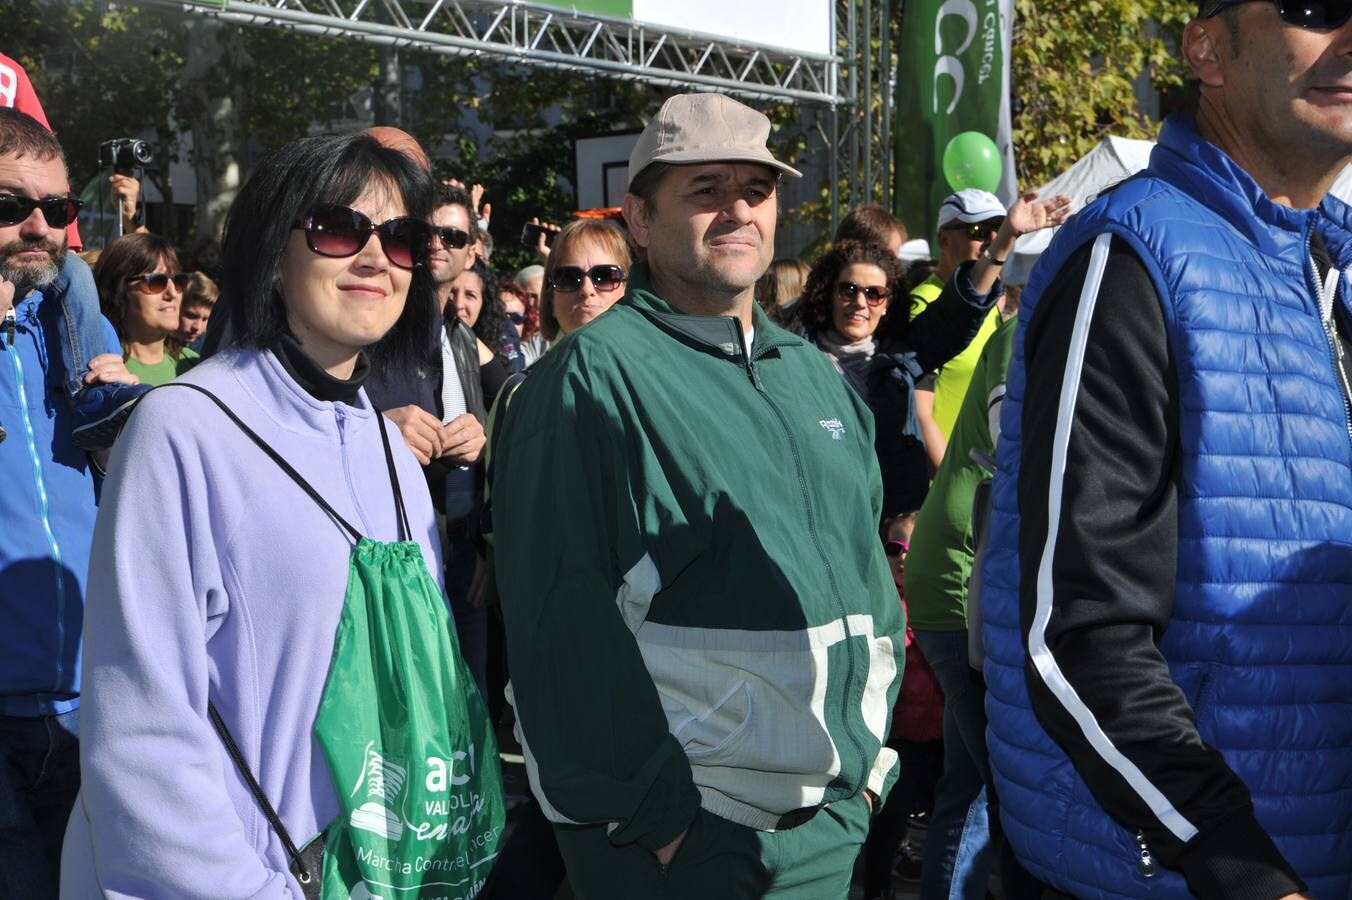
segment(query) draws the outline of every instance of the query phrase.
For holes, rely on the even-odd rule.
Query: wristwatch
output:
[[[983,258],[988,261],[993,265],[998,267],[1003,266],[1006,261],[1005,259],[998,259],[991,253],[989,245],[980,253],[980,258]]]

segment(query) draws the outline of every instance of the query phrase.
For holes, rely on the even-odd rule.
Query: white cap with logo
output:
[[[968,224],[974,224],[1005,217],[1007,212],[1004,206],[996,196],[986,191],[970,188],[956,192],[945,199],[938,213],[938,228],[942,229],[956,221]]]

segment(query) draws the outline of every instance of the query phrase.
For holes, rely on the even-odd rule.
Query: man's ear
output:
[[[622,214],[627,225],[631,236],[639,247],[646,248],[649,244],[650,227],[646,202],[633,193],[626,193],[622,203]]]
[[[1214,19],[1193,19],[1185,29],[1182,44],[1183,56],[1204,86],[1218,88],[1224,85],[1222,66],[1222,52],[1229,53],[1229,37],[1224,24]]]

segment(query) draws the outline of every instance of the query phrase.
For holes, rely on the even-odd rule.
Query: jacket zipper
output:
[[[340,442],[340,452],[342,456],[344,473],[347,487],[365,534],[369,535],[373,533],[370,524],[367,520],[361,503],[355,489],[355,485],[352,473],[349,447],[346,440],[346,427],[347,415],[342,405],[334,404],[334,411]]]
[[[1136,841],[1139,853],[1137,868],[1140,875],[1146,878],[1152,878],[1157,872],[1157,865],[1142,830],[1138,830],[1136,834]]]
[[[49,498],[42,473],[41,463],[30,418],[30,409],[27,401],[23,366],[18,352],[9,352],[15,372],[21,420],[33,469],[35,486],[38,498],[40,518],[53,563],[55,574],[56,619],[57,637],[56,674],[53,691],[59,691],[64,675],[65,601],[64,580],[61,575],[63,563],[59,544],[56,539],[51,523]],[[15,314],[12,306],[4,318],[8,344],[11,348],[14,342]]]
[[[1342,395],[1345,424],[1350,443],[1352,443],[1352,387],[1349,383],[1344,361],[1345,355],[1338,337],[1333,316],[1333,308],[1340,271],[1336,266],[1331,264],[1327,281],[1322,287],[1319,283],[1318,272],[1311,250],[1312,228],[1307,234],[1305,246],[1310,284],[1316,296],[1321,323],[1329,347],[1331,364],[1336,381]]]
[[[737,335],[737,348],[745,362],[745,369],[752,384],[778,418],[791,450],[807,521],[807,529],[827,575],[837,607],[843,631],[848,663],[844,684],[845,696],[853,701],[853,686],[856,663],[856,649],[849,630],[848,615],[839,591],[831,564],[824,551],[818,534],[809,491],[797,442],[784,412],[765,388],[755,367],[755,355],[748,353],[741,320],[732,318]],[[873,766],[857,737],[851,722],[847,718],[845,725],[847,737],[861,760],[863,775],[866,781]]]

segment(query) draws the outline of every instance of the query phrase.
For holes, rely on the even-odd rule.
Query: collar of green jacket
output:
[[[740,320],[731,316],[702,316],[683,313],[655,293],[646,264],[640,263],[632,267],[629,278],[629,290],[619,303],[634,308],[663,330],[716,356],[739,362],[744,359],[743,331]],[[771,349],[799,344],[801,340],[773,323],[758,304],[753,304],[753,333],[752,357],[759,358]]]

